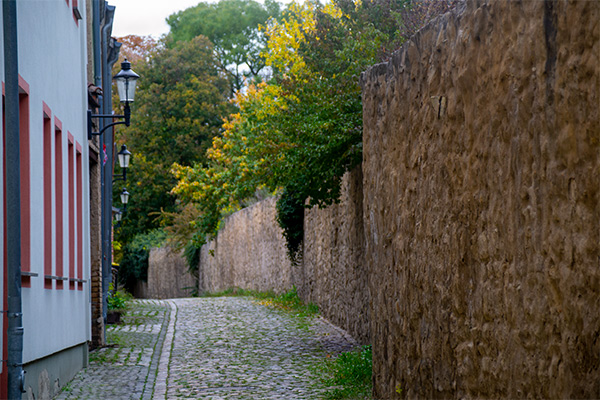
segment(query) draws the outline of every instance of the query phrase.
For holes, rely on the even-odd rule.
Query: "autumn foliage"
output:
[[[279,194],[278,220],[284,231],[291,259],[295,260],[302,240],[303,211],[305,207],[326,206],[339,201],[341,176],[362,162],[362,108],[359,75],[368,67],[389,58],[407,37],[432,18],[451,7],[455,1],[419,0],[336,0],[322,4],[317,2],[291,3],[282,12],[270,2],[263,9],[251,0],[223,0],[215,4],[204,3],[168,18],[173,32],[145,59],[140,69],[152,78],[141,86],[141,106],[136,116],[143,121],[135,131],[140,138],[136,145],[140,152],[136,159],[149,182],[138,181],[142,199],[153,206],[139,205],[138,219],[145,220],[164,202],[163,219],[180,245],[197,249],[217,232],[223,217],[248,204],[257,193]],[[234,32],[224,32],[214,21],[239,9],[247,9],[249,25]],[[175,149],[175,155],[160,155]],[[240,72],[240,66],[250,70]]]

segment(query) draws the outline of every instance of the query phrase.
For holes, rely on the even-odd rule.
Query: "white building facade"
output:
[[[23,368],[26,372],[25,389],[37,399],[47,383],[51,388],[62,386],[79,370],[87,365],[88,345],[91,335],[90,279],[90,216],[89,149],[87,135],[87,33],[85,2],[76,0],[56,0],[52,1],[17,1],[17,25],[18,49],[21,182],[21,267],[23,339]],[[3,139],[0,143],[0,191],[4,206],[0,215],[0,222],[3,230],[0,248],[3,312],[7,309],[6,180],[6,153],[17,150],[7,148]],[[7,312],[0,320],[2,328],[0,338],[3,360],[7,360]],[[7,364],[3,361],[0,365],[0,398],[6,398]],[[0,76],[4,89],[4,37],[0,29]],[[5,139],[4,94],[2,100],[2,137]],[[0,20],[4,21],[0,8]]]

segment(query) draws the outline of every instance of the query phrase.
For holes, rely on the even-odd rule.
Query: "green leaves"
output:
[[[213,139],[221,130],[223,116],[229,114],[234,108],[228,100],[229,83],[217,69],[211,43],[204,37],[200,36],[171,48],[162,47],[137,64],[137,71],[143,78],[139,82],[135,104],[132,108],[132,124],[128,129],[119,131],[126,136],[127,144],[134,154],[128,176],[127,188],[131,196],[121,229],[116,232],[119,240],[126,242],[138,233],[159,227],[159,223],[156,219],[161,210],[169,212],[176,211],[175,196],[169,194],[178,181],[169,172],[174,162],[186,166],[207,163],[205,154]]]
[[[264,34],[258,30],[259,24],[263,24],[271,17],[277,18],[279,14],[279,5],[274,1],[266,1],[264,5],[253,0],[222,0],[215,3],[200,2],[197,6],[181,11],[168,17],[167,22],[171,28],[170,35],[172,39],[171,46],[191,40],[200,35],[205,36],[213,43],[217,61],[222,71],[230,76],[233,90],[238,91],[244,86],[244,78],[256,78],[265,66],[265,61],[261,53],[265,45],[266,40]]]
[[[201,237],[206,238],[216,234],[222,217],[239,207],[260,188],[281,194],[278,204],[278,222],[283,229],[292,261],[296,260],[303,236],[302,227],[304,207],[326,206],[339,201],[342,175],[360,164],[362,159],[362,105],[358,76],[371,65],[385,60],[405,39],[405,33],[420,26],[453,1],[419,0],[336,0],[322,5],[317,2],[291,3],[278,19],[272,17],[261,26],[260,38],[266,38],[266,46],[251,47],[252,51],[262,47],[261,56],[274,74],[270,81],[252,84],[233,96],[239,112],[226,118],[222,133],[215,137],[207,153],[207,163],[196,163],[192,166],[177,165],[173,170],[179,182],[173,191],[185,202],[194,202],[200,211],[197,227]],[[228,30],[226,22],[220,27],[216,22],[221,16],[229,15],[232,22],[241,16],[229,14],[255,8],[251,0],[223,0],[213,5],[202,3],[192,10],[180,13],[170,20],[173,38],[182,38],[203,33],[213,40],[221,61],[240,62],[235,57],[238,51],[247,51],[244,44],[259,40],[239,22],[241,28]],[[246,43],[239,35],[248,36]],[[405,24],[411,22],[411,29]]]
[[[137,235],[124,247],[123,258],[120,264],[119,273],[119,280],[124,284],[128,291],[132,292],[136,281],[146,281],[147,277],[149,253],[152,247],[158,247],[166,240],[166,235],[164,231],[156,229],[146,234],[141,234]]]
[[[283,234],[285,238],[288,252],[288,256],[293,263],[297,262],[301,253],[301,247],[303,239],[304,209],[304,201],[296,196],[293,189],[285,188],[277,202],[277,221],[283,230]]]

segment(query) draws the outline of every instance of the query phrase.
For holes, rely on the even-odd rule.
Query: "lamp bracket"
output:
[[[125,124],[123,125],[130,126],[130,110],[129,105],[130,104],[126,103],[124,109],[124,115],[108,114],[92,114],[92,111],[88,109],[87,111],[88,133],[88,140],[91,140],[93,135],[100,135],[107,129],[116,125]],[[105,119],[103,118],[118,119],[124,119],[125,121],[114,122],[105,126],[98,132],[93,132],[92,127],[92,118],[98,118]]]

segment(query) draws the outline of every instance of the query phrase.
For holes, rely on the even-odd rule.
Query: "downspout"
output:
[[[99,0],[93,0],[92,4],[93,10],[93,18],[92,22],[93,26],[92,30],[93,36],[93,46],[94,68],[94,85],[100,87],[101,87],[101,55],[100,32],[100,9]],[[100,113],[101,115],[103,112],[101,108]]]
[[[102,167],[103,190],[102,195],[103,200],[102,207],[102,240],[103,244],[102,269],[102,291],[104,324],[106,328],[107,302],[108,291],[112,276],[111,272],[112,264],[111,244],[112,212],[112,164],[113,128],[108,128],[103,135],[103,148],[106,148],[107,163]],[[115,9],[115,7],[107,4],[105,6],[104,22],[101,39],[102,43],[102,87],[104,95],[102,100],[103,112],[107,114],[112,112],[112,101],[111,97],[112,87],[112,66],[117,59],[113,54],[109,45]],[[112,121],[106,120],[107,125]]]
[[[101,240],[101,255],[102,275],[101,279],[102,295],[102,313],[104,321],[102,325],[104,342],[106,337],[106,309],[107,305],[104,288],[104,266],[105,246],[104,219],[105,198],[104,194],[105,190],[105,180],[103,162],[102,140],[99,137],[98,144],[100,163],[100,206],[101,216],[100,220]],[[104,12],[104,0],[93,0],[93,30],[94,52],[94,84],[99,87],[102,87],[102,71],[103,61],[102,42],[100,30],[101,20],[101,8],[100,4],[102,4],[102,9]],[[98,119],[99,129],[103,128],[105,124],[105,119]],[[100,101],[99,113],[104,114],[104,102]]]
[[[21,289],[21,232],[20,181],[19,106],[17,21],[16,0],[3,0],[3,6],[5,89],[6,147],[11,150],[6,152],[6,173],[7,217],[5,222],[7,226],[7,259],[8,269],[7,274],[8,310],[8,354],[7,358],[8,384],[8,399],[21,399],[24,386],[24,374],[22,366],[23,340]]]

